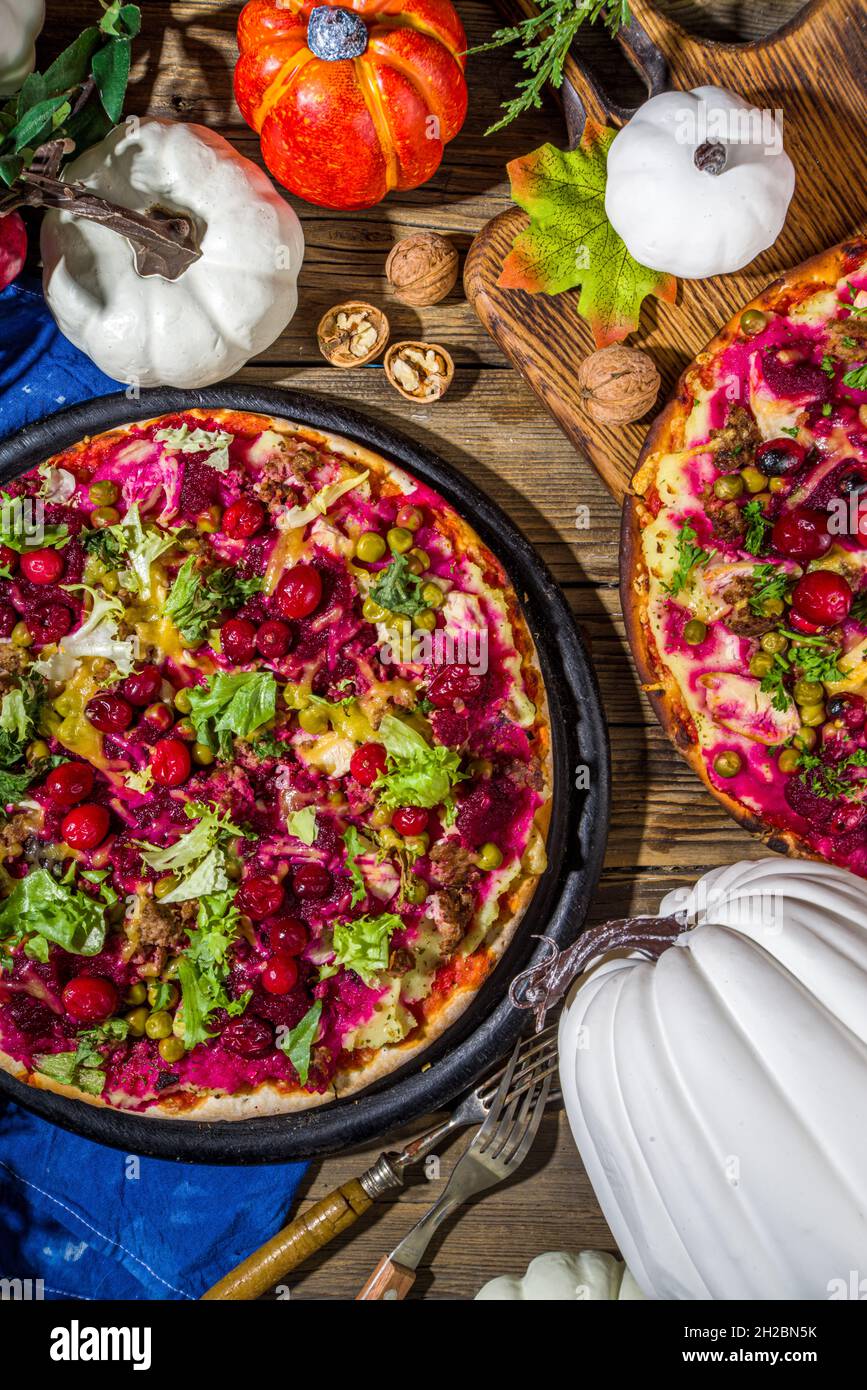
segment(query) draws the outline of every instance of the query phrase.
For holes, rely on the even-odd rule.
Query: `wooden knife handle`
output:
[[[349,1227],[371,1207],[372,1201],[357,1179],[352,1179],[331,1193],[289,1224],[202,1295],[202,1300],[249,1300],[257,1298],[285,1275],[299,1266],[316,1251],[323,1248],[337,1235]]]
[[[391,1260],[389,1256],[384,1256],[379,1263],[357,1296],[355,1300],[400,1300],[406,1298],[415,1281],[416,1272]]]

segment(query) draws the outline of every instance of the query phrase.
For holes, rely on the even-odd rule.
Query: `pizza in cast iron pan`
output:
[[[624,511],[621,594],[633,653],[660,720],[688,762],[732,814],[779,850],[826,859],[867,875],[867,262],[867,241],[858,238],[823,253],[776,281],[723,329],[682,376],[673,398],[650,430]]]
[[[33,1086],[150,1116],[218,1120],[302,1110],[359,1090],[421,1054],[465,1008],[506,948],[543,872],[552,772],[547,705],[534,645],[507,576],[472,528],[441,496],[384,458],[342,438],[272,417],[221,410],[189,410],[87,438],[6,486],[0,508],[0,1066]]]

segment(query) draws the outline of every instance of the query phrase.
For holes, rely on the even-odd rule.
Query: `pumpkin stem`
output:
[[[319,59],[325,61],[343,61],[362,56],[368,47],[368,28],[361,15],[341,7],[326,4],[314,7],[310,14],[306,38],[307,48]]]
[[[698,146],[694,153],[694,164],[698,171],[717,176],[723,172],[727,163],[727,148],[722,142],[709,140]]]
[[[686,928],[686,924],[673,917],[638,916],[615,920],[587,930],[574,944],[559,952],[554,941],[545,935],[539,938],[545,955],[539,963],[516,976],[510,985],[509,998],[515,1008],[534,1010],[536,1033],[542,1030],[547,1012],[563,995],[568,987],[589,961],[597,959],[615,950],[636,950],[656,960]]]
[[[55,208],[103,225],[129,240],[133,248],[136,270],[141,277],[154,276],[175,281],[201,257],[195,225],[190,217],[154,207],[147,213],[135,212],[101,198],[81,184],[66,183],[56,177],[53,171],[58,163],[53,156],[21,174],[10,194],[0,201],[0,217],[20,206]]]

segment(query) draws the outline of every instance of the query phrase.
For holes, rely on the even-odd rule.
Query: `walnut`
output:
[[[420,307],[435,305],[447,296],[457,280],[459,259],[457,250],[447,239],[436,233],[421,233],[403,239],[393,247],[386,261],[385,272],[398,300],[406,304]]]
[[[653,361],[641,351],[620,345],[613,345],[594,352],[581,363],[578,373],[578,387],[585,410],[596,423],[612,425],[625,424],[639,419],[654,405],[660,386],[660,375]]]
[[[317,341],[322,354],[334,367],[347,368],[366,364],[378,356],[386,345],[390,332],[388,320],[382,311],[364,302],[349,302],[331,307],[326,313],[317,327]]]
[[[386,375],[391,384],[407,399],[426,403],[438,400],[445,394],[454,376],[454,364],[448,352],[440,345],[406,341],[392,345],[386,354],[384,364]]]

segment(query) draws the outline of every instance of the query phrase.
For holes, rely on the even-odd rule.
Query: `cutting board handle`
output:
[[[565,66],[562,93],[563,106],[571,149],[580,140],[587,118],[592,119],[603,125],[624,126],[634,113],[634,109],[615,102],[587,63],[576,53],[574,46]],[[644,82],[649,97],[657,95],[669,87],[667,62],[664,54],[634,14],[629,25],[618,30],[617,39],[630,64]]]

